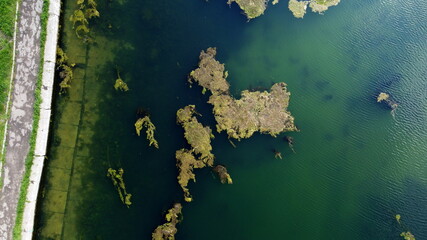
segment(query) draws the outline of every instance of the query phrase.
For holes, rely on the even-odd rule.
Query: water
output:
[[[149,239],[154,228],[163,222],[163,213],[176,201],[182,202],[182,192],[176,180],[175,151],[186,146],[182,129],[176,124],[175,111],[188,104],[195,104],[202,115],[198,120],[214,128],[215,124],[207,98],[198,87],[189,88],[186,79],[187,74],[196,67],[200,50],[215,45],[218,49],[218,60],[226,64],[232,93],[237,97],[243,89],[268,88],[275,82],[285,81],[292,95],[289,109],[295,117],[300,132],[286,134],[295,138],[295,155],[283,140],[283,134],[276,138],[259,134],[237,143],[237,148],[231,147],[224,133],[216,133],[213,145],[216,162],[226,165],[233,179],[234,185],[221,185],[208,169],[196,170],[197,183],[189,185],[195,202],[183,205],[184,220],[178,227],[177,239],[351,239],[401,239],[400,232],[409,230],[419,239],[427,239],[427,120],[426,38],[427,2],[409,0],[404,5],[394,0],[344,1],[321,16],[309,13],[303,20],[294,19],[284,3],[270,7],[262,17],[248,22],[235,5],[230,8],[222,1],[133,1],[98,3],[102,17],[91,25],[98,44],[87,47],[74,37],[69,21],[63,21],[62,43],[72,62],[78,62],[72,89],[66,94],[57,97],[50,151],[40,199],[36,239]],[[148,147],[145,136],[137,137],[133,126],[138,108],[146,108],[157,128],[156,136],[160,150]],[[122,167],[128,190],[133,196],[133,205],[128,209],[122,204],[106,173],[107,167]],[[374,99],[379,92],[389,92],[399,104],[395,117]],[[125,93],[116,92],[113,88],[117,68],[131,90]],[[74,3],[66,0],[64,20],[75,9]],[[275,159],[272,149],[281,150],[284,160]],[[395,213],[402,216],[402,227],[394,219]]]

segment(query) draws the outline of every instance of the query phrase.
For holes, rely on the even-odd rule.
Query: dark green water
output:
[[[98,3],[102,17],[91,24],[98,43],[85,48],[76,40],[68,20],[63,23],[62,44],[73,61],[79,63],[73,87],[68,94],[58,97],[44,186],[40,199],[36,239],[149,239],[154,228],[163,222],[163,213],[175,202],[182,202],[182,192],[176,180],[175,151],[186,146],[182,129],[176,124],[175,111],[188,104],[195,104],[202,115],[200,121],[214,128],[215,124],[207,98],[198,87],[189,88],[186,79],[187,74],[196,67],[200,50],[215,45],[218,49],[218,60],[226,64],[232,91],[237,96],[243,89],[268,88],[275,82],[286,82],[291,93],[290,109],[301,132],[287,134],[294,137],[296,154],[291,153],[281,134],[278,138],[256,134],[251,138],[237,143],[236,149],[230,145],[225,134],[216,133],[213,145],[216,162],[227,166],[233,178],[234,185],[221,185],[208,169],[196,171],[197,182],[189,186],[195,202],[183,204],[184,221],[180,224],[177,239],[195,240],[241,239],[400,239],[400,232],[409,230],[419,239],[427,239],[427,26],[427,2],[410,0],[403,3],[391,0],[344,1],[323,15],[309,14],[302,20],[294,19],[284,2],[268,9],[265,15],[248,23],[236,6],[229,8],[224,0],[129,1]],[[148,110],[157,129],[156,136],[161,149],[149,148],[144,136],[137,138],[133,125],[136,120],[136,110],[141,107]],[[123,167],[128,190],[133,196],[133,204],[129,210],[122,204],[105,171],[110,167]],[[395,117],[375,99],[379,92],[389,92],[399,104]],[[116,66],[132,91],[124,93],[113,90]],[[69,1],[65,1],[65,20],[75,6]],[[284,160],[275,159],[272,149],[281,150]],[[395,213],[402,216],[402,227],[394,219]]]

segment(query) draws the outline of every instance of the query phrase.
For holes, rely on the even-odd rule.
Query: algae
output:
[[[225,77],[229,74],[224,71],[224,65],[220,63],[215,59],[216,53],[216,48],[209,48],[205,51],[201,51],[199,64],[198,68],[194,70],[190,73],[188,81],[191,83],[196,82],[201,86],[212,92],[208,102],[213,105],[213,112],[217,123],[216,127],[218,132],[226,131],[229,137],[237,139],[248,138],[252,136],[256,131],[265,134],[269,134],[274,137],[283,132],[298,130],[294,124],[294,118],[287,109],[289,102],[290,94],[287,90],[285,82],[277,83],[272,86],[269,92],[265,91],[251,91],[245,90],[241,92],[241,99],[236,99],[229,94],[229,85]]]
[[[165,217],[166,223],[163,224],[159,226],[153,231],[152,236],[152,240],[174,240],[175,238],[175,234],[176,234],[178,230],[177,231],[176,225],[181,221],[182,211],[182,205],[179,203],[175,203],[173,207],[174,208],[169,209],[168,212]]]
[[[78,9],[74,11],[73,15],[71,15],[69,20],[73,23],[72,28],[76,30],[75,31],[77,37],[84,40],[84,42],[92,42],[92,40],[89,34],[90,31],[88,18],[89,19],[90,19],[98,17],[101,15],[97,9],[97,3],[93,0],[87,0],[87,5],[85,0],[77,0]]]
[[[395,110],[397,109],[398,105],[390,96],[389,94],[382,92],[377,96],[377,102],[379,103],[383,102],[387,104],[387,106],[391,109],[391,113],[394,117]]]
[[[181,149],[176,151],[175,155],[177,162],[177,166],[179,170],[178,178],[178,182],[182,189],[184,193],[184,199],[186,202],[190,202],[193,200],[188,188],[188,184],[190,180],[196,181],[195,174],[193,173],[193,169],[202,168],[206,167],[206,163],[201,160],[197,160],[193,154],[193,151],[186,149]]]
[[[59,85],[60,87],[60,93],[64,93],[67,89],[71,87],[71,83],[73,79],[73,69],[76,65],[73,63],[68,63],[68,57],[64,51],[59,46],[57,49],[57,59],[56,61],[57,69],[59,72],[59,77],[62,79]]]
[[[226,184],[232,184],[233,182],[231,177],[228,172],[226,167],[222,165],[217,165],[212,169],[219,177],[222,184],[228,183]]]
[[[154,137],[154,132],[156,129],[155,125],[154,125],[148,115],[144,117],[138,119],[135,124],[135,127],[137,135],[140,136],[140,132],[143,128],[147,128],[146,129],[147,140],[149,140],[149,146],[153,146],[158,149],[159,147],[157,140]]]
[[[117,170],[115,170],[111,168],[110,167],[107,171],[107,177],[109,177],[112,181],[118,192],[120,198],[123,204],[125,204],[128,208],[132,204],[130,199],[132,195],[126,191],[126,187],[123,178],[124,171],[121,167]]]
[[[128,86],[123,80],[120,76],[120,74],[118,70],[117,72],[117,78],[114,85],[115,90],[125,91],[123,92],[129,91],[129,87]]]
[[[228,0],[227,4],[232,4],[230,3],[236,2],[239,6],[244,12],[248,19],[252,19],[257,17],[263,14],[267,7],[268,1],[269,0]]]
[[[208,165],[212,167],[214,159],[214,155],[210,152],[212,151],[211,140],[214,137],[210,128],[211,127],[205,127],[192,115],[197,114],[194,105],[189,105],[183,108],[182,108],[177,111],[177,122],[183,127],[184,131],[184,136],[188,143],[191,147],[193,152],[200,160],[204,161]]]
[[[341,0],[289,0],[288,5],[289,10],[291,11],[296,18],[303,18],[306,12],[307,6],[311,8],[313,12],[316,12],[321,14],[325,12],[329,7],[338,5]],[[243,11],[246,16],[247,16],[248,20],[261,16],[265,11],[267,7],[269,0],[227,0],[229,5],[235,1]],[[280,2],[278,0],[273,0],[271,4],[275,5]]]
[[[183,108],[182,108],[177,111],[177,122],[184,128],[184,136],[191,147],[191,150],[185,149],[181,149],[176,152],[177,166],[179,170],[179,174],[177,178],[180,185],[184,192],[184,200],[191,203],[192,198],[187,187],[190,180],[195,181],[195,174],[193,173],[193,169],[198,168],[203,168],[207,166],[212,167],[214,160],[214,155],[210,152],[212,151],[211,140],[213,137],[211,129],[209,127],[205,127],[193,116],[197,113],[194,105],[189,105]]]

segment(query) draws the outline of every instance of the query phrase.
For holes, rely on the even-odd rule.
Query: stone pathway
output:
[[[33,113],[34,93],[36,86],[40,60],[40,34],[41,30],[40,15],[42,11],[43,4],[43,0],[21,0],[21,4],[19,12],[20,18],[18,24],[16,43],[15,77],[14,78],[11,109],[6,140],[6,156],[3,168],[3,186],[0,193],[0,240],[8,240],[13,238],[13,228],[15,224],[18,199],[19,199],[21,183],[25,169],[25,161],[30,148],[29,139],[32,131]]]

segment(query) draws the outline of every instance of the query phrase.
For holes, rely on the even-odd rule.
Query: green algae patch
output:
[[[228,172],[226,167],[222,165],[217,165],[212,169],[219,177],[222,184],[228,183],[226,184],[232,184],[233,182],[233,181],[229,173]]]
[[[175,155],[177,162],[177,166],[179,170],[178,181],[184,193],[184,199],[187,203],[192,201],[192,197],[187,186],[190,180],[196,181],[193,169],[202,168],[209,166],[209,167],[213,166],[214,156],[211,152],[212,151],[211,140],[213,137],[211,129],[209,127],[205,127],[193,116],[197,113],[194,105],[189,105],[177,111],[177,121],[184,129],[184,135],[188,143],[191,147],[191,150],[183,149],[176,151]]]
[[[76,9],[69,19],[73,24],[72,28],[75,29],[76,36],[80,39],[83,39],[84,42],[91,42],[92,40],[89,34],[90,31],[88,18],[89,19],[93,19],[91,18],[99,17],[100,15],[99,11],[97,9],[97,3],[93,0],[77,0],[78,9]]]
[[[117,170],[115,170],[111,168],[110,167],[107,171],[107,177],[109,177],[112,181],[118,192],[120,198],[123,204],[125,204],[128,208],[132,204],[130,199],[132,195],[126,191],[126,187],[123,178],[124,171],[121,167]]]
[[[149,146],[153,146],[158,149],[159,147],[157,140],[154,137],[154,132],[156,129],[155,125],[154,125],[148,115],[144,117],[138,119],[135,124],[135,127],[137,135],[140,136],[140,132],[143,128],[147,128],[146,129],[147,140],[149,141]]]
[[[153,231],[152,236],[152,240],[174,240],[175,238],[175,234],[176,234],[178,230],[177,231],[176,225],[181,221],[182,209],[182,205],[179,203],[175,203],[173,207],[174,208],[169,209],[168,212],[165,217],[166,223],[163,224],[159,226]]]
[[[201,51],[200,58],[199,67],[190,73],[189,78],[190,83],[196,82],[204,88],[208,89],[212,94],[207,102],[213,105],[213,112],[217,123],[216,127],[218,132],[225,131],[230,138],[240,139],[251,137],[256,131],[265,134],[269,134],[274,137],[283,132],[294,131],[298,131],[294,123],[294,118],[287,109],[289,102],[290,94],[287,90],[285,82],[277,83],[272,86],[269,92],[265,91],[250,91],[246,90],[242,91],[240,99],[235,99],[228,91],[229,85],[225,78],[228,74],[224,70],[224,65],[215,60],[216,48],[209,48],[205,51]]]
[[[288,5],[289,10],[293,13],[294,17],[299,18],[303,18],[306,12],[307,6],[311,8],[313,12],[316,12],[322,14],[330,7],[335,6],[339,4],[340,0],[289,0]],[[243,11],[246,16],[249,20],[260,16],[264,13],[267,8],[269,0],[227,0],[229,5],[235,1]],[[275,5],[280,2],[278,0],[273,0],[271,4]]]
[[[288,6],[289,10],[293,13],[294,17],[299,18],[303,18],[306,12],[307,6],[309,3],[308,1],[304,1],[290,0],[288,4]]]
[[[211,140],[213,137],[212,131],[209,126],[204,127],[193,115],[197,113],[194,105],[189,105],[177,111],[177,122],[183,126],[184,130],[184,136],[190,146],[191,146],[194,153],[198,158],[206,163],[210,166],[212,166],[214,159],[214,155],[210,152],[212,151]]]
[[[56,61],[57,69],[59,72],[59,77],[62,79],[59,85],[60,87],[60,92],[62,93],[66,92],[67,89],[71,87],[71,83],[74,77],[73,70],[74,66],[75,68],[75,63],[69,63],[67,54],[64,52],[62,48],[58,47],[57,50],[57,59]]]
[[[120,76],[119,72],[117,72],[117,78],[115,82],[114,87],[116,91],[125,91],[123,92],[129,91],[129,87],[128,86],[123,80]]]
[[[248,19],[252,19],[257,17],[263,14],[267,8],[268,0],[227,0],[229,5],[235,1],[244,12]]]

